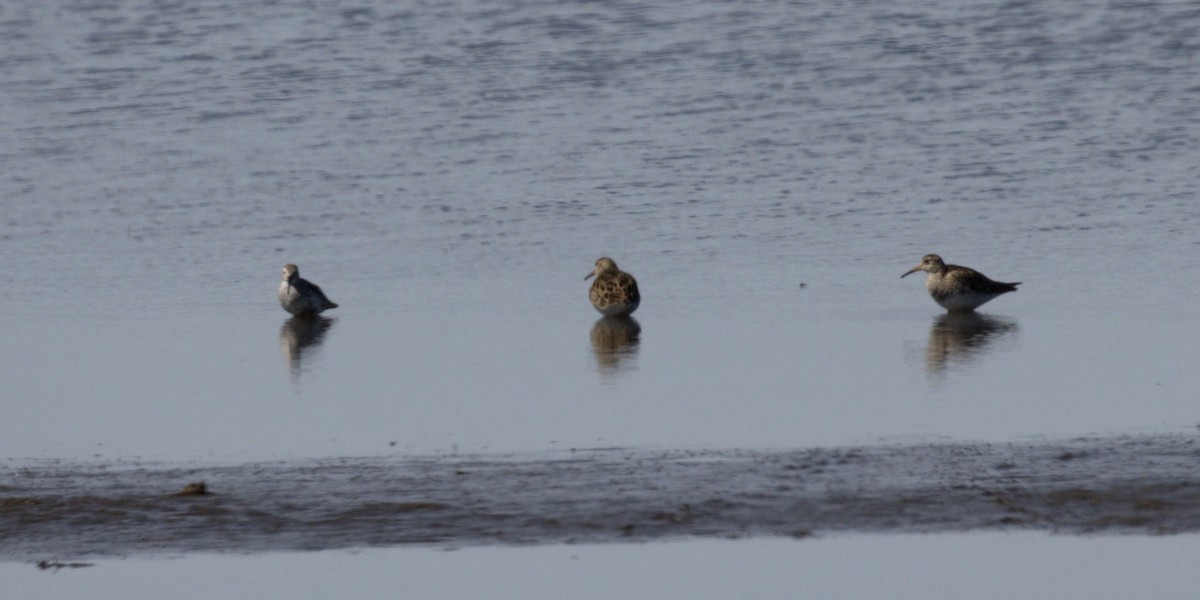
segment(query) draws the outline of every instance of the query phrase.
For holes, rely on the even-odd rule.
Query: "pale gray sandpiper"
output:
[[[300,277],[297,265],[289,263],[283,267],[282,278],[278,293],[278,297],[282,307],[289,313],[299,316],[307,316],[316,315],[328,309],[337,308],[337,304],[330,301],[318,286]]]
[[[975,270],[957,265],[947,265],[940,256],[933,254],[925,255],[920,264],[903,274],[901,278],[918,271],[927,271],[926,287],[933,299],[944,308],[953,312],[964,312],[971,311],[994,298],[1005,293],[1015,291],[1020,282],[1008,283],[994,281]]]
[[[600,313],[607,317],[617,317],[628,316],[636,310],[640,302],[640,296],[635,278],[631,275],[619,270],[616,264],[611,258],[603,257],[596,261],[594,271],[585,277],[585,281],[595,275],[595,279],[589,291],[589,297],[592,304]]]

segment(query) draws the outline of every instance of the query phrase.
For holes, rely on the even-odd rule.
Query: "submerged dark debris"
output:
[[[187,484],[173,495],[180,496],[198,496],[209,495],[206,483],[203,481],[198,481]]]
[[[94,566],[94,563],[78,562],[68,562],[41,560],[36,563],[37,568],[41,570],[52,570],[57,571],[66,568],[84,568]]]

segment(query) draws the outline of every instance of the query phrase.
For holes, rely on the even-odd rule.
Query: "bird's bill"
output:
[[[584,278],[585,281],[589,279],[595,275],[595,273],[594,271],[590,273]]]
[[[918,266],[914,267],[900,276],[903,278],[910,274],[917,272],[922,270],[922,265],[916,265]]]

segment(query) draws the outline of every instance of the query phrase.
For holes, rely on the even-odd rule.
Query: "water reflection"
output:
[[[973,312],[964,313],[950,312],[936,317],[930,328],[928,345],[926,353],[926,365],[929,376],[942,376],[947,369],[967,365],[988,351],[997,340],[1015,334],[1018,326],[1015,322],[1005,319]]]
[[[641,328],[636,318],[627,317],[602,317],[595,322],[590,333],[592,347],[597,363],[597,369],[602,374],[613,374],[623,369],[632,367],[637,353]]]
[[[333,324],[333,319],[321,316],[309,316],[297,315],[284,322],[280,330],[279,339],[293,379],[297,378],[301,370],[302,355],[305,349],[319,345]]]

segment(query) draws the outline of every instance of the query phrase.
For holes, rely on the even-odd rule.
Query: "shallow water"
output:
[[[0,276],[5,284],[0,349],[0,454],[6,479],[43,459],[117,466],[137,462],[300,465],[309,460],[553,452],[581,448],[789,451],[886,443],[1053,441],[1078,436],[1191,436],[1197,423],[1200,215],[1194,165],[1200,133],[1198,9],[1186,3],[1089,5],[876,3],[842,4],[550,2],[316,5],[303,2],[18,2],[0,11]],[[948,320],[914,279],[898,277],[928,251],[1023,287],[986,305],[978,319]],[[601,254],[638,276],[643,297],[635,330],[607,328],[588,305],[584,277]],[[315,323],[292,322],[274,301],[279,268],[290,261],[342,306]]]
[[[0,575],[10,593],[41,598],[158,598],[181,595],[196,599],[283,595],[294,598],[405,595],[432,599],[478,597],[520,598],[539,597],[602,598],[623,597],[727,598],[747,595],[759,598],[819,597],[823,598],[1004,599],[1015,597],[1046,600],[1073,597],[1114,600],[1134,597],[1189,598],[1200,584],[1193,560],[1197,536],[1143,537],[1089,537],[993,533],[931,536],[897,535],[863,535],[804,540],[706,540],[683,544],[555,545],[528,547],[470,548],[448,552],[407,549],[260,554],[245,556],[195,554],[181,560],[97,561],[91,567],[40,570],[31,565],[0,562]]]

